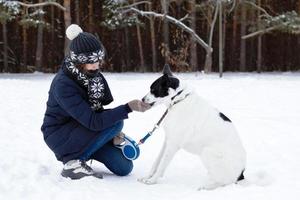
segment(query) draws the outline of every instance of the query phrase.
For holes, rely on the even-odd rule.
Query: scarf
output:
[[[88,95],[88,100],[90,105],[92,109],[96,111],[100,111],[103,110],[103,105],[106,105],[112,102],[113,100],[110,90],[106,81],[102,74],[101,74],[99,70],[98,70],[94,73],[84,73],[80,71],[70,57],[67,56],[64,61],[64,62],[62,66],[63,71],[85,89]]]

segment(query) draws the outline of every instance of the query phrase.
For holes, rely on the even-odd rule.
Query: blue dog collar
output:
[[[114,145],[121,150],[125,158],[129,160],[134,160],[138,158],[140,154],[140,150],[138,144],[131,138],[127,136],[124,137],[125,141],[125,145],[124,143],[119,145]]]

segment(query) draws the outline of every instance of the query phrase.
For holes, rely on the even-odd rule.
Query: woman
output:
[[[120,176],[124,176],[130,173],[133,167],[132,161],[126,159],[120,150],[113,145],[122,143],[118,138],[122,134],[123,120],[128,118],[128,113],[135,111],[143,112],[151,107],[139,100],[133,100],[128,103],[108,110],[102,108],[112,102],[113,100],[109,87],[104,77],[99,71],[99,65],[102,65],[105,53],[104,49],[100,41],[92,34],[85,32],[77,25],[73,24],[66,31],[67,37],[71,40],[70,47],[70,55],[65,57],[63,64],[54,78],[50,88],[46,111],[41,129],[43,133],[45,142],[54,153],[57,159],[65,164],[61,174],[72,179],[79,179],[86,176],[94,176],[102,178],[102,175],[94,172],[86,163],[87,160],[94,159],[102,163],[111,171],[115,174]]]

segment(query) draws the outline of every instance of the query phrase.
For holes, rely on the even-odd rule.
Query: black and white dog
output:
[[[177,151],[182,148],[191,153],[199,155],[208,172],[209,180],[202,186],[198,189],[212,189],[230,184],[244,179],[243,173],[245,169],[246,161],[246,153],[236,130],[231,121],[222,113],[208,103],[187,86],[180,82],[179,79],[173,76],[168,65],[166,65],[163,71],[163,75],[154,82],[150,88],[150,92],[143,99],[143,101],[152,105],[165,104],[169,109],[163,123],[165,134],[165,140],[162,148],[148,176],[138,180],[146,184],[155,184],[158,178],[163,176],[165,170]]]

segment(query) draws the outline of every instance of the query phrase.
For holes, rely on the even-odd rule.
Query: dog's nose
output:
[[[145,97],[144,98],[143,96],[142,101],[145,102]]]

